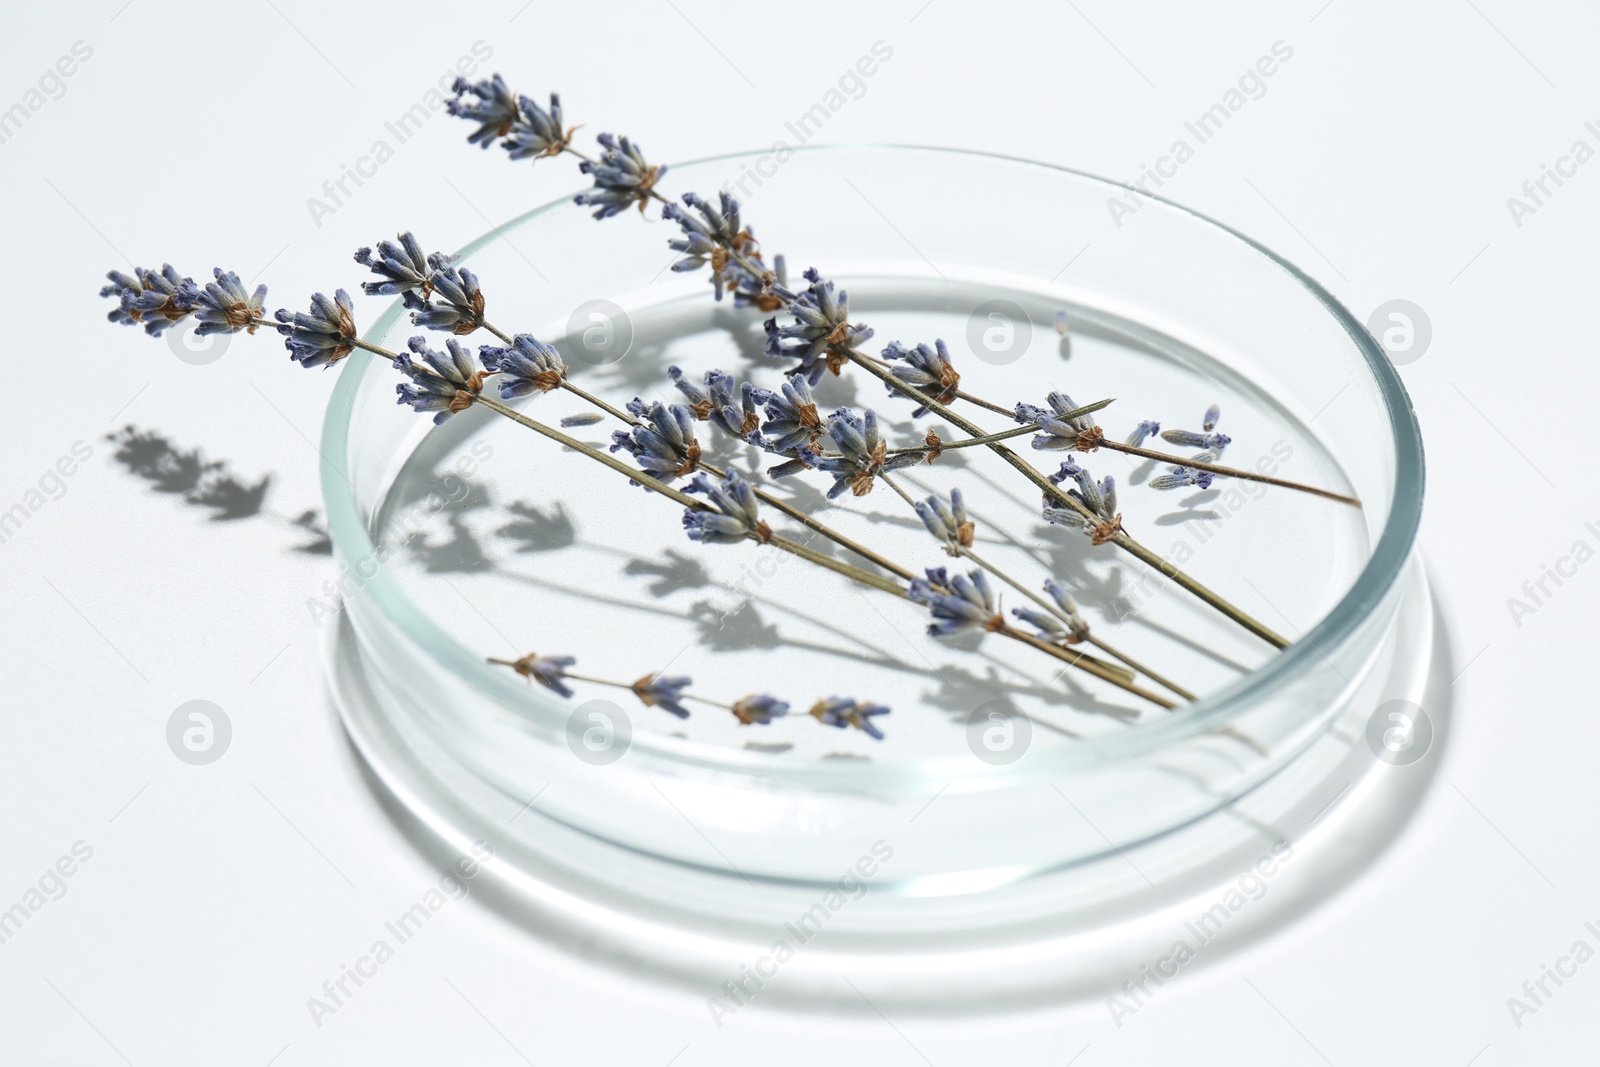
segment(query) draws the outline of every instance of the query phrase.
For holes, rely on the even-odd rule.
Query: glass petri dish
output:
[[[381,780],[443,840],[491,840],[517,893],[657,959],[730,962],[824,900],[834,951],[932,975],[929,964],[1083,935],[1212,878],[1343,778],[1347,786],[1373,769],[1363,725],[1379,703],[1419,692],[1433,645],[1425,585],[1412,553],[1424,492],[1421,436],[1401,381],[1365,328],[1309,276],[1255,242],[1200,214],[1089,175],[1029,161],[929,148],[841,147],[730,155],[669,168],[671,190],[733,191],[764,250],[837,280],[882,344],[949,341],[966,390],[1008,406],[1062,389],[1082,402],[1117,397],[1097,418],[1117,438],[1143,418],[1193,429],[1214,402],[1233,441],[1223,460],[1359,497],[1360,509],[1290,491],[1219,479],[1207,492],[1154,491],[1155,464],[1101,451],[1078,461],[1118,480],[1126,526],[1143,542],[1293,641],[1280,653],[1126,555],[1039,520],[1037,491],[978,448],[896,476],[912,495],[963,488],[986,559],[1035,583],[1048,572],[1071,586],[1096,630],[1201,696],[1164,712],[991,639],[951,646],[923,636],[924,610],[752,546],[695,546],[682,537],[678,507],[489,412],[474,407],[440,426],[395,405],[393,370],[364,352],[347,359],[325,421],[323,483],[345,604],[330,628],[330,676],[347,728]],[[612,401],[677,399],[665,371],[678,364],[695,380],[713,366],[773,388],[784,365],[761,357],[762,313],[713,301],[703,276],[671,273],[670,226],[624,217],[597,224],[566,198],[503,224],[462,249],[486,290],[491,322],[557,344],[579,385]],[[577,670],[626,681],[656,671],[694,676],[694,690],[725,701],[768,689],[795,705],[789,717],[755,728],[706,707],[684,721],[593,686],[566,700],[485,661],[529,652],[577,655]],[[818,476],[763,484],[911,568],[951,565],[888,486],[829,503]],[[818,385],[819,405],[876,408],[897,445],[958,436],[854,369]],[[813,699],[843,694],[891,705],[884,741],[826,729],[803,714]],[[372,324],[366,340],[398,350],[413,332],[397,304]],[[559,392],[526,403],[527,413],[552,423],[583,408]],[[767,464],[753,449],[721,442],[717,461],[755,473]],[[1021,448],[1024,458],[1051,472],[1066,454]],[[568,431],[603,448],[611,426]],[[999,414],[976,413],[993,432],[1014,426]]]

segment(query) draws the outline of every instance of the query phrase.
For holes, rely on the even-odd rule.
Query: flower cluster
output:
[[[739,440],[759,443],[760,406],[768,402],[771,393],[748,382],[738,383],[731,375],[716,369],[706,372],[704,389],[688,380],[681,369],[675,365],[668,368],[668,377],[690,402],[690,409],[698,419],[709,420],[722,431]]]
[[[402,296],[404,304],[411,312],[411,323],[420,328],[450,332],[460,335],[469,334],[482,327],[484,321],[485,299],[475,274],[467,268],[453,266],[454,257],[435,252],[429,257],[431,292],[408,290]]]
[[[499,138],[513,161],[531,157],[535,159],[559,154],[569,143],[572,131],[564,128],[559,96],[552,92],[548,112],[529,97],[514,95],[498,72],[488,79],[474,83],[458,77],[451,88],[455,96],[445,104],[448,114],[481,124],[467,139],[486,149]]]
[[[1115,480],[1109,475],[1097,483],[1089,473],[1070,458],[1048,480],[1057,485],[1070,478],[1077,488],[1067,490],[1067,494],[1092,515],[1092,519],[1074,509],[1054,506],[1050,497],[1046,497],[1042,515],[1049,523],[1084,529],[1096,546],[1106,543],[1121,531],[1121,516],[1118,512]]]
[[[693,432],[694,415],[688,407],[681,405],[667,405],[655,400],[648,405],[636,398],[627,405],[627,410],[640,421],[628,429],[614,431],[610,451],[627,451],[646,472],[660,479],[669,480],[693,472],[698,464],[701,448]]]
[[[668,204],[663,209],[663,218],[677,222],[684,236],[668,241],[670,247],[684,256],[671,265],[675,272],[698,270],[710,263],[716,299],[721,300],[729,278],[730,265],[737,267],[736,258],[754,250],[755,242],[751,232],[741,225],[739,202],[726,192],[719,193],[719,203],[715,207],[694,192],[683,194],[682,200],[689,210],[676,204]],[[750,272],[739,267],[739,273],[748,279]]]
[[[636,203],[642,215],[655,184],[666,172],[667,167],[648,164],[638,146],[625,136],[617,137],[608,133],[601,133],[596,138],[604,150],[598,161],[585,161],[579,166],[582,172],[591,176],[594,182],[592,189],[575,197],[576,203],[597,208],[593,216],[598,220],[614,216]]]
[[[275,314],[278,332],[285,337],[285,345],[294,361],[306,368],[328,367],[342,360],[354,350],[357,335],[351,298],[345,290],[338,289],[332,301],[320,292],[312,295],[310,312],[292,312],[280,308]]]
[[[253,293],[246,290],[236,273],[214,268],[214,281],[205,285],[198,298],[194,311],[198,323],[195,334],[234,333],[244,329],[253,335],[261,323],[262,308],[267,292],[266,285],[259,285]]]
[[[734,703],[731,708],[733,714],[743,725],[769,725],[775,718],[787,716],[790,704],[769,695],[751,694]]]
[[[485,371],[503,376],[498,383],[502,400],[512,400],[535,392],[546,393],[560,387],[567,375],[567,368],[558,351],[528,334],[517,334],[510,347],[480,346],[479,355]]]
[[[565,697],[569,698],[573,696],[573,691],[564,683],[565,671],[576,663],[575,657],[569,655],[540,657],[536,653],[530,652],[511,664],[513,670],[531,682],[535,681]]]
[[[933,348],[922,342],[913,349],[908,349],[898,341],[891,343],[882,353],[885,359],[894,363],[891,372],[898,380],[916,389],[940,404],[948,404],[957,398],[960,376],[952,365],[946,344],[942,339],[937,339]],[[929,410],[925,405],[919,405],[913,413],[913,417],[920,417]],[[890,386],[891,395],[900,395]]]
[[[686,689],[692,684],[692,679],[686,676],[666,677],[656,672],[642,677],[629,687],[646,707],[660,707],[681,719],[689,718],[690,713],[681,703]]]
[[[874,717],[889,714],[891,709],[884,705],[857,700],[849,697],[831,697],[818,701],[810,710],[810,714],[823,724],[839,728],[853,727],[864,732],[875,740],[882,740],[884,735],[872,721]]]
[[[421,290],[424,296],[430,294],[433,268],[413,232],[407,231],[397,235],[397,242],[380,241],[375,250],[365,246],[358,249],[354,255],[355,262],[366,267],[378,276],[378,280],[361,283],[363,292],[370,296],[393,296],[415,289]]]
[[[926,572],[927,577],[914,579],[909,586],[907,594],[909,599],[928,608],[935,621],[928,626],[929,635],[943,637],[977,631],[993,631],[1005,626],[1003,617],[996,612],[993,592],[982,569],[975,569],[968,575],[949,576],[944,568],[929,568]]]
[[[848,292],[837,290],[813,268],[805,272],[808,288],[788,301],[786,307],[795,320],[792,324],[780,328],[775,317],[764,322],[766,337],[765,352],[770,359],[797,358],[800,362],[791,372],[804,375],[810,384],[815,385],[827,369],[838,374],[847,358],[845,351],[863,344],[873,336],[873,329],[862,324],[849,324]]]
[[[872,491],[876,476],[921,462],[921,454],[915,451],[890,454],[879,432],[876,413],[869,408],[862,417],[849,408],[840,408],[828,417],[826,429],[838,449],[837,453],[819,456],[809,465],[834,475],[835,481],[826,494],[830,500],[836,498],[848,488],[854,496],[864,496]]]
[[[1048,409],[1022,402],[1016,405],[1014,418],[1020,423],[1037,425],[1042,433],[1032,438],[1032,448],[1040,450],[1092,451],[1103,432],[1090,414],[1072,415],[1078,407],[1069,395],[1053,390],[1047,397]]]
[[[975,525],[968,517],[964,507],[964,498],[959,488],[952,488],[947,498],[934,494],[921,501],[915,502],[913,506],[930,534],[944,545],[947,553],[952,556],[960,555],[960,549],[973,545]]]
[[[747,481],[737,471],[731,471],[719,482],[697,473],[685,490],[690,493],[703,493],[715,509],[687,508],[681,520],[690,540],[710,544],[738,543],[751,538],[764,545],[772,536],[771,528],[760,518],[757,498]]]
[[[168,263],[159,271],[136,267],[132,276],[115,270],[107,273],[109,283],[99,291],[99,296],[115,298],[118,305],[107,315],[110,322],[131,325],[143,325],[148,334],[155,336],[189,315],[201,297],[200,289],[192,279],[181,275]]]
[[[815,450],[823,431],[823,422],[819,415],[806,377],[800,373],[788,376],[779,391],[767,391],[763,401],[767,419],[760,429],[767,435],[763,444],[768,450],[780,453],[802,448]]]
[[[1047,613],[1030,608],[1012,608],[1012,615],[1030,624],[1040,631],[1040,636],[1059,644],[1073,644],[1081,642],[1089,635],[1090,629],[1088,622],[1082,617],[1079,606],[1063,586],[1053,578],[1048,578],[1043,587],[1057,605],[1057,613]]]
[[[442,423],[452,415],[470,407],[481,390],[485,373],[477,367],[469,350],[452,337],[446,340],[448,355],[428,348],[424,337],[416,336],[409,340],[410,355],[400,354],[394,360],[394,367],[408,377],[409,381],[397,384],[398,403],[409,405],[417,412],[435,412],[434,424]]]

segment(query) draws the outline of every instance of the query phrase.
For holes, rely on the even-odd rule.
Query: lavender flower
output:
[[[414,289],[420,289],[425,297],[430,294],[433,268],[413,232],[407,231],[397,235],[398,244],[387,241],[378,242],[376,256],[370,247],[359,248],[354,256],[356,263],[368,267],[380,280],[364,282],[362,286],[364,294],[392,296]]]
[[[758,440],[757,431],[760,425],[759,406],[767,402],[770,393],[747,382],[740,384],[730,375],[716,368],[706,373],[704,390],[687,379],[679,367],[669,366],[668,375],[676,387],[689,399],[691,409],[698,419],[707,419],[724,432],[742,441]]]
[[[743,254],[755,245],[753,237],[741,224],[738,201],[725,192],[719,193],[719,204],[715,207],[694,192],[688,192],[681,198],[690,211],[674,203],[666,205],[662,212],[663,218],[677,222],[683,230],[683,237],[669,240],[669,247],[684,255],[671,266],[675,272],[698,270],[710,262],[716,299],[721,301],[730,266],[738,264],[729,258],[731,254]],[[742,275],[750,273],[740,268]]]
[[[732,276],[734,303],[736,307],[753,307],[763,312],[778,311],[789,300],[794,298],[794,294],[788,289],[788,283],[785,256],[779,254],[774,256],[772,269],[759,275],[752,274],[737,261],[730,262],[728,272]]]
[[[517,101],[500,74],[495,73],[491,78],[475,83],[468,82],[465,78],[457,77],[452,86],[453,98],[445,102],[445,109],[449,115],[481,123],[479,128],[469,135],[468,141],[487,149],[496,139],[507,136],[518,118]],[[471,102],[465,98],[469,95],[477,99]]]
[[[963,496],[958,488],[953,488],[950,492],[948,499],[935,494],[913,504],[914,508],[933,538],[944,544],[947,552],[952,556],[958,556],[960,547],[969,547],[973,544],[974,525],[965,512]]]
[[[1161,429],[1159,422],[1149,420],[1145,420],[1140,422],[1133,432],[1126,440],[1126,444],[1133,447],[1141,447],[1146,439],[1153,435],[1159,434]]]
[[[1116,509],[1117,501],[1115,481],[1109,474],[1097,484],[1088,472],[1069,458],[1049,480],[1055,485],[1071,477],[1077,487],[1066,492],[1093,515],[1093,519],[1087,519],[1075,509],[1054,506],[1050,497],[1046,497],[1042,513],[1045,520],[1053,524],[1082,529],[1090,536],[1093,544],[1099,546],[1114,538],[1121,529],[1121,517]]]
[[[882,353],[884,358],[897,364],[892,369],[892,374],[900,381],[915,388],[940,404],[947,404],[956,399],[960,376],[951,363],[945,341],[936,338],[934,349],[923,343],[910,350],[897,341],[891,343]],[[913,417],[920,417],[928,411],[928,407],[919,405],[913,413]],[[890,393],[897,395],[891,386]]]
[[[985,574],[981,569],[947,579],[942,569],[929,572],[929,577],[913,579],[908,589],[908,598],[928,608],[936,620],[927,629],[931,636],[948,636],[976,631],[993,631],[1005,626],[1003,617],[996,613],[993,594]]]
[[[849,324],[848,292],[840,289],[836,297],[833,282],[822,279],[816,269],[807,269],[805,276],[809,283],[808,289],[788,302],[787,309],[796,319],[791,325],[780,328],[775,318],[765,321],[766,353],[770,358],[796,358],[801,361],[791,372],[804,374],[811,385],[816,385],[826,369],[838,374],[847,358],[844,350],[862,345],[874,335],[872,329],[862,324]]]
[[[780,391],[766,393],[764,403],[767,419],[762,428],[766,435],[765,447],[771,451],[784,452],[805,446],[814,447],[820,438],[823,426],[805,375],[795,374],[788,377]]]
[[[696,474],[685,491],[691,493],[704,493],[717,510],[713,511],[691,508],[686,509],[682,521],[689,539],[708,544],[738,543],[752,538],[764,545],[771,537],[770,527],[760,518],[757,498],[746,480],[736,471],[731,471],[720,483],[712,481],[704,474]]]
[[[1193,486],[1202,490],[1209,489],[1214,479],[1213,472],[1180,465],[1172,467],[1169,473],[1153,477],[1148,484],[1151,488],[1164,491]],[[1207,450],[1193,456],[1191,461],[1208,463],[1215,462],[1216,456]]]
[[[668,170],[665,166],[652,166],[646,161],[638,147],[625,136],[619,138],[604,132],[596,138],[604,149],[598,161],[583,161],[579,169],[594,179],[594,189],[576,196],[575,203],[596,207],[594,219],[605,219],[621,212],[636,203],[643,214],[654,185]]]
[[[1038,425],[1042,433],[1032,438],[1032,447],[1038,450],[1091,450],[1093,441],[1102,434],[1090,413],[1070,418],[1063,418],[1078,407],[1071,397],[1055,390],[1047,396],[1048,409],[1025,403],[1017,403],[1014,416],[1017,422],[1024,424],[1032,423]]]
[[[540,657],[531,652],[517,660],[511,665],[513,670],[530,681],[535,681],[565,697],[573,697],[573,691],[564,683],[566,669],[576,664],[575,657],[569,655]]]
[[[159,271],[136,267],[132,276],[114,270],[107,273],[109,283],[100,290],[99,296],[116,298],[119,304],[108,315],[108,321],[130,325],[142,324],[148,334],[155,336],[190,314],[200,297],[200,289],[192,279],[180,275],[169,263]]]
[[[645,471],[660,479],[669,480],[692,472],[698,464],[701,448],[694,435],[692,410],[682,405],[667,406],[656,400],[647,405],[636,398],[627,405],[627,410],[642,421],[628,430],[614,431],[611,451],[628,451]]]
[[[220,333],[235,333],[243,329],[254,335],[260,323],[263,303],[267,294],[267,286],[259,285],[253,293],[246,291],[236,273],[215,268],[213,282],[207,283],[197,300],[194,313],[198,322],[195,331],[197,335]]]
[[[535,392],[546,393],[559,387],[567,375],[567,368],[557,351],[528,334],[517,334],[510,347],[480,346],[479,356],[485,371],[503,375],[499,383],[501,400],[512,400]]]
[[[1213,432],[1220,418],[1220,409],[1218,405],[1213,404],[1205,412],[1202,419],[1202,432],[1174,429],[1170,429],[1161,433],[1162,440],[1181,447],[1199,448],[1210,452],[1219,458],[1231,439],[1227,434]]]
[[[403,302],[411,312],[412,324],[420,328],[452,332],[458,335],[470,334],[482,326],[484,319],[485,299],[479,287],[476,275],[470,269],[453,267],[454,257],[440,252],[429,255],[427,262],[430,269],[429,282],[421,291],[407,290],[403,295]]]
[[[788,703],[768,695],[752,694],[741,699],[732,706],[733,713],[743,725],[768,725],[775,718],[785,716],[790,708]]]
[[[690,713],[681,703],[683,692],[693,682],[688,676],[666,677],[659,674],[649,674],[637,680],[630,688],[646,707],[658,706],[681,719],[687,719]]]
[[[880,439],[875,411],[868,409],[863,416],[857,416],[850,408],[840,408],[828,418],[827,431],[839,450],[837,454],[824,456],[816,463],[816,467],[835,476],[834,485],[826,492],[829,499],[836,498],[848,488],[854,496],[864,496],[872,491],[875,476],[921,462],[921,453],[909,452],[888,455],[886,442]]]
[[[446,340],[448,355],[428,348],[424,336],[410,338],[409,347],[412,355],[401,354],[394,359],[394,367],[412,380],[397,385],[398,403],[411,405],[416,412],[435,412],[434,423],[441,424],[451,415],[470,407],[481,388],[484,375],[474,364],[470,351],[452,337]]]
[[[1045,590],[1056,603],[1060,611],[1060,616],[1046,613],[1027,608],[1013,608],[1012,614],[1037,628],[1043,636],[1056,643],[1078,643],[1085,639],[1090,631],[1089,624],[1081,615],[1079,606],[1063,586],[1051,577],[1044,584]]]
[[[1058,335],[1064,336],[1069,332],[1070,321],[1069,312],[1065,309],[1058,309],[1054,315],[1054,323],[1055,329]]]
[[[560,425],[565,428],[580,427],[593,425],[602,421],[603,416],[597,412],[581,412],[560,418]]]
[[[322,293],[312,294],[310,312],[292,312],[280,308],[275,314],[278,332],[285,337],[285,345],[294,360],[305,368],[328,367],[347,357],[353,351],[357,332],[353,317],[353,306],[349,293],[339,288],[331,301]]]
[[[871,720],[877,716],[889,714],[891,709],[884,705],[860,701],[847,697],[831,697],[818,701],[810,710],[810,714],[823,724],[838,728],[854,727],[866,733],[876,740],[882,740],[884,735]]]
[[[451,88],[455,96],[445,104],[447,112],[453,116],[480,123],[480,127],[468,137],[469,143],[479,144],[486,150],[496,138],[505,138],[503,145],[513,161],[529,157],[538,158],[559,154],[567,145],[571,133],[563,128],[561,107],[558,95],[552,92],[548,113],[528,96],[515,96],[497,72],[489,79],[474,83],[458,77]]]

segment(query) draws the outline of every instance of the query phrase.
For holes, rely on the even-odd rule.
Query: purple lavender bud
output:
[[[518,399],[535,392],[545,393],[560,387],[567,375],[567,368],[558,351],[528,334],[517,334],[509,347],[480,345],[479,356],[485,370],[502,376],[498,382],[502,400]]]
[[[349,293],[339,288],[331,301],[322,293],[312,294],[310,312],[292,312],[280,308],[275,315],[278,332],[285,337],[285,345],[294,361],[307,368],[332,366],[353,352],[357,332],[353,317],[353,306]]]
[[[664,677],[658,674],[651,674],[640,678],[630,688],[646,707],[658,706],[682,719],[688,718],[690,713],[681,703],[683,692],[693,682],[688,676]]]
[[[206,284],[196,302],[194,313],[198,323],[195,329],[196,336],[218,333],[235,333],[245,329],[253,334],[261,323],[262,305],[267,294],[267,286],[259,285],[252,294],[245,289],[236,273],[214,268],[214,282]]]
[[[831,697],[817,702],[809,712],[822,724],[842,729],[853,726],[877,740],[882,740],[884,735],[871,720],[877,716],[889,714],[891,709],[884,705],[860,701],[847,697]]]

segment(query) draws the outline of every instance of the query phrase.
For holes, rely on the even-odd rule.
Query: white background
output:
[[[1600,163],[1589,163],[1518,227],[1505,202],[1600,120],[1594,8],[1491,0],[1031,4],[948,0],[769,6],[681,0],[612,4],[334,4],[276,0],[201,6],[101,0],[13,10],[0,43],[0,110],[20,100],[78,40],[94,54],[0,149],[0,281],[9,329],[0,509],[11,507],[79,440],[95,454],[0,550],[0,663],[5,709],[0,747],[0,908],[9,906],[80,839],[94,855],[0,952],[0,1061],[19,1064],[708,1063],[995,1063],[1554,1064],[1592,1061],[1600,963],[1586,965],[1518,1028],[1505,1003],[1600,918],[1593,656],[1600,563],[1583,567],[1518,626],[1506,604],[1600,520],[1592,446],[1596,391],[1593,234],[1600,219]],[[714,1030],[701,992],[651,985],[552,948],[472,900],[454,903],[319,1030],[304,1002],[437,878],[375,801],[322,689],[316,632],[304,605],[333,571],[282,518],[317,505],[315,437],[332,376],[300,372],[273,339],[237,339],[219,362],[193,367],[134,331],[106,326],[96,292],[105,269],[171,261],[197,276],[216,263],[272,285],[271,307],[355,280],[349,252],[406,226],[447,248],[577,184],[567,166],[513,167],[464,145],[465,125],[437,115],[320,227],[306,204],[478,40],[523,92],[562,89],[571,120],[631,133],[661,159],[769,145],[878,39],[894,56],[828,124],[824,140],[949,144],[1043,159],[1115,177],[1134,177],[1280,39],[1294,56],[1165,190],[1298,261],[1362,318],[1387,299],[1414,300],[1432,318],[1432,347],[1402,371],[1426,433],[1430,480],[1422,541],[1453,646],[1452,733],[1431,794],[1395,847],[1335,900],[1254,948],[1193,971],[1118,1030],[1099,1001],[992,1020],[790,1016],[758,1006]],[[247,483],[271,474],[266,517],[224,523],[130,476],[103,435],[131,422],[220,461]],[[235,732],[225,759],[203,768],[174,759],[163,734],[173,708],[199,697],[224,707]],[[1010,229],[1049,204],[964,203]]]

